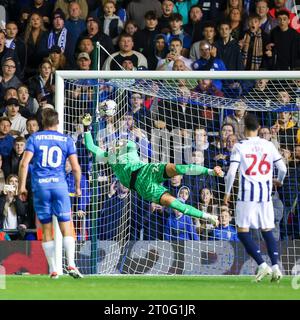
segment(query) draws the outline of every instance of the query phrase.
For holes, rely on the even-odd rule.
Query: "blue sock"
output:
[[[256,262],[259,265],[263,263],[264,263],[264,261],[260,253],[260,251],[259,249],[253,240],[251,239],[250,232],[238,232],[238,237],[244,246],[247,252]]]
[[[278,254],[277,243],[273,235],[272,231],[268,231],[264,232],[262,230],[262,234],[267,246],[268,252],[268,254],[271,260],[273,266],[274,265],[278,263]]]

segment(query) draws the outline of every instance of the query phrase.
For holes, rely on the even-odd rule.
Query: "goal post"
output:
[[[224,158],[219,158],[216,150],[221,134],[221,126],[227,117],[240,108],[259,114],[264,126],[270,128],[276,123],[279,112],[288,112],[300,122],[300,86],[294,86],[294,82],[300,78],[300,71],[99,71],[65,71],[55,72],[55,107],[59,114],[59,130],[72,136],[77,143],[81,134],[80,117],[86,112],[92,113],[94,119],[92,132],[95,143],[106,149],[114,141],[122,137],[135,137],[139,142],[139,155],[143,160],[151,162],[162,162],[171,159],[177,163],[191,163],[198,160],[203,165],[212,167],[221,163],[227,168]],[[85,167],[91,166],[84,173],[87,177],[87,189],[84,196],[88,199],[85,220],[73,215],[77,240],[76,253],[81,271],[86,274],[114,274],[118,273],[141,274],[165,274],[182,273],[186,274],[235,273],[237,268],[240,274],[249,273],[254,267],[253,262],[248,261],[243,250],[236,242],[231,248],[228,241],[224,241],[222,231],[218,233],[193,219],[181,221],[169,218],[176,213],[159,208],[139,198],[135,193],[124,190],[115,179],[112,172],[106,164],[96,164],[95,159],[90,159],[80,141]],[[284,201],[278,226],[278,238],[283,239],[282,248],[283,255],[293,251],[284,249],[300,245],[291,237],[300,232],[300,223],[295,217],[300,215],[297,197],[300,192],[300,172],[297,161],[293,158],[290,162],[290,173],[294,179],[288,179],[288,188],[293,190]],[[222,211],[222,200],[224,193],[224,180],[203,180],[189,178],[180,182],[179,187],[187,187],[189,194],[188,203],[204,210],[213,210],[219,215]],[[241,89],[239,93],[220,96],[194,91],[200,79],[227,82],[227,90],[236,90],[230,83],[238,83]],[[99,102],[110,98],[118,102],[117,114],[108,121],[100,118],[97,110]],[[291,153],[291,157],[296,156],[291,148],[297,146],[297,136],[286,136],[282,131],[277,131],[277,136],[282,152]],[[142,97],[145,111],[141,117],[132,116],[133,103],[131,100],[135,93]],[[210,189],[214,199],[214,205],[206,205],[198,201],[200,189]],[[251,91],[253,83],[260,79],[269,81],[269,91],[260,95],[259,91]],[[278,98],[278,94],[283,91],[287,91],[291,99],[287,102]],[[209,137],[202,144],[198,150],[197,134]],[[200,232],[200,239],[185,238],[192,233],[194,229]],[[58,249],[56,257],[58,265],[62,265],[63,251]],[[292,270],[293,266],[286,262],[283,268],[287,274]],[[171,185],[174,197],[179,194],[180,188]],[[56,247],[62,249],[61,236],[56,238]],[[251,82],[251,90],[242,88],[247,81]],[[134,122],[131,129],[124,129],[129,120]],[[213,262],[214,255],[221,257],[218,263]],[[260,234],[254,234],[262,246]],[[176,114],[172,109],[181,110],[182,104],[184,110]],[[152,228],[156,229],[157,238],[153,237]],[[186,108],[193,110],[188,118]],[[55,234],[61,234],[56,223]],[[184,237],[176,228],[183,228]],[[197,118],[196,124],[192,123],[193,116]],[[235,228],[235,224],[230,222],[229,227]],[[230,208],[230,213],[234,214],[234,208]],[[275,193],[274,199],[280,203]],[[82,227],[85,231],[82,239]],[[289,219],[294,220],[291,226]],[[294,241],[292,246],[289,240]],[[174,240],[176,234],[178,239]]]

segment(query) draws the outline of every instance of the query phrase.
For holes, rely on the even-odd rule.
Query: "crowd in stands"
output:
[[[295,70],[300,67],[300,18],[292,12],[294,1],[290,0],[173,0],[30,0],[16,1],[0,1],[0,230],[18,230],[10,234],[0,235],[0,239],[40,239],[35,231],[39,224],[36,220],[31,196],[25,203],[17,197],[18,181],[18,167],[28,136],[41,129],[41,113],[44,108],[55,108],[55,70],[98,70],[97,41],[104,48],[100,52],[100,69],[105,70],[217,70]],[[189,140],[192,146],[192,161],[210,167],[220,165],[226,172],[234,144],[243,139],[243,118],[247,109],[247,97],[262,103],[275,99],[284,109],[270,113],[256,112],[262,124],[259,133],[260,137],[272,141],[279,150],[288,165],[289,173],[283,187],[276,191],[275,199],[284,205],[277,205],[278,238],[300,238],[300,212],[297,200],[300,194],[299,180],[300,174],[300,117],[294,106],[299,105],[300,91],[300,80],[295,80],[277,90],[276,83],[265,80],[239,82],[202,79],[192,89],[183,80],[178,83],[183,96],[193,97],[202,94],[210,96],[236,98],[236,103],[222,117],[212,105],[193,105],[189,103],[168,102],[149,103],[149,98],[137,93],[130,95],[131,110],[120,125],[119,137],[133,139],[138,143],[141,158],[155,157],[155,146],[151,143],[154,130],[179,130],[186,147]],[[237,241],[234,225],[234,207],[219,206],[220,201],[216,201],[216,191],[221,195],[224,191],[224,181],[204,178],[189,178],[175,177],[167,187],[180,199],[210,213],[220,216],[220,227],[214,228],[201,221],[134,198],[134,209],[131,227],[131,239],[199,240],[212,238]],[[81,200],[73,199],[74,183],[70,168],[66,168],[68,182],[75,215],[78,240],[88,240],[90,224],[87,214],[91,200],[89,181],[91,170],[91,158],[84,148],[80,127],[71,118],[69,122],[75,140],[82,169],[82,186],[84,191]],[[113,239],[122,210],[109,210],[113,204],[121,208],[129,191],[116,181],[110,181],[111,187],[107,190],[99,186],[100,199],[105,203],[97,224],[99,239]],[[84,98],[92,101],[93,93],[80,86],[68,92],[70,100]],[[99,134],[99,141],[105,147],[115,131],[113,119],[107,119],[105,139]],[[76,108],[70,104],[76,119],[86,110],[86,106]],[[93,80],[82,80],[79,84],[94,85]],[[170,147],[171,159],[176,151],[175,142]],[[104,98],[109,88],[104,88],[100,99]],[[106,181],[101,172],[98,181]],[[108,194],[107,198],[101,198],[103,193]],[[30,178],[27,188],[30,192]]]

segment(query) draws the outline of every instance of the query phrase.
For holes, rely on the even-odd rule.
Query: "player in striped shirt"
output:
[[[238,197],[236,205],[236,223],[238,227],[238,237],[243,244],[247,252],[258,264],[258,269],[256,277],[256,281],[260,281],[267,275],[272,274],[271,281],[279,281],[282,275],[278,265],[278,253],[277,244],[273,236],[272,230],[275,226],[273,205],[271,196],[273,184],[277,187],[281,186],[285,177],[287,170],[286,166],[273,143],[257,136],[258,134],[259,124],[257,118],[252,114],[245,115],[245,135],[246,139],[241,141],[235,145],[232,151],[229,170],[225,178],[225,189],[224,204],[228,204],[230,197],[230,193],[235,177],[237,171],[239,168],[239,188]],[[257,229],[261,228],[263,237],[267,245],[268,253],[272,263],[272,268],[269,267],[263,259],[257,246],[251,238],[249,228]],[[278,174],[277,179],[273,179],[274,165],[278,170]]]

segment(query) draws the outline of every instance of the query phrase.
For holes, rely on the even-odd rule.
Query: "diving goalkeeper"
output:
[[[221,168],[217,166],[213,169],[209,169],[195,164],[181,165],[183,164],[161,163],[145,163],[140,160],[135,142],[123,139],[117,141],[114,146],[105,151],[94,144],[92,136],[89,127],[92,121],[91,114],[86,114],[82,119],[82,123],[84,127],[84,139],[86,148],[96,156],[96,162],[105,162],[111,167],[114,174],[124,186],[131,190],[135,190],[143,199],[167,207],[169,207],[190,216],[207,220],[214,225],[218,225],[218,217],[199,210],[187,204],[183,203],[170,194],[169,190],[162,185],[163,182],[177,175],[209,175],[222,177],[224,174]]]

